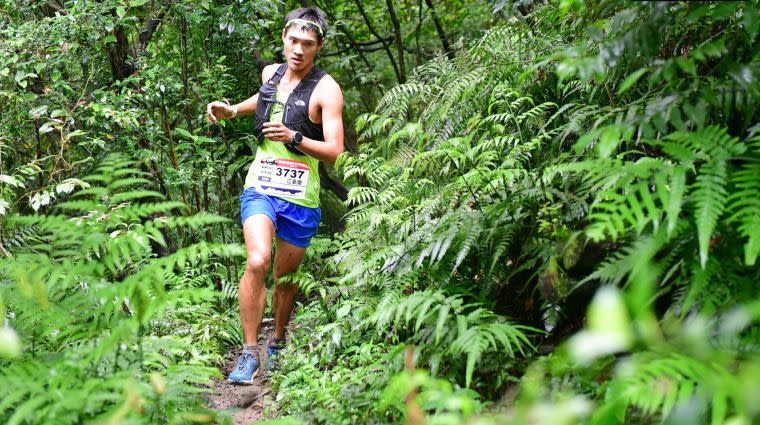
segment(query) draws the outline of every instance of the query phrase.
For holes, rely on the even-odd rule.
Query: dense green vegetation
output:
[[[500,2],[312,3],[326,10],[332,25],[318,64],[339,80],[346,94],[347,153],[322,171],[325,222],[300,271],[289,278],[304,289],[281,369],[273,375],[273,414],[308,423],[437,423],[750,424],[760,421],[760,299],[758,295],[760,240],[760,75],[758,2]],[[1,244],[0,279],[0,420],[10,423],[144,422],[149,423],[223,422],[225,415],[206,408],[202,397],[229,347],[240,345],[235,291],[243,260],[236,199],[253,150],[248,121],[231,121],[221,128],[202,121],[205,102],[225,96],[240,101],[254,92],[260,67],[277,59],[280,17],[296,4],[198,0],[33,1],[22,3],[0,0],[0,181]]]

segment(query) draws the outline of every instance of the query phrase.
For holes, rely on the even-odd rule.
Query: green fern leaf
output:
[[[698,174],[691,193],[696,209],[694,216],[697,228],[699,246],[700,262],[703,268],[707,261],[710,242],[719,218],[723,212],[728,195],[726,187],[727,175],[726,156],[717,156],[712,158],[700,167]]]
[[[744,164],[740,170],[732,175],[731,181],[736,190],[729,196],[727,209],[731,214],[728,219],[729,222],[738,224],[738,229],[742,236],[746,238],[746,242],[744,246],[745,262],[749,267],[755,265],[757,257],[760,252],[760,177],[760,164]]]

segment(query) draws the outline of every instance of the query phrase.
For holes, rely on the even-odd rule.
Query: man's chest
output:
[[[290,85],[280,83],[277,88],[278,92],[281,96],[285,122],[290,122],[308,117],[311,122],[318,124],[322,122],[322,109],[316,93],[303,91],[294,91]]]

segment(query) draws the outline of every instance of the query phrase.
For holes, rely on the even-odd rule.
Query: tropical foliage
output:
[[[598,5],[566,4],[567,10],[536,6],[524,19],[498,25],[452,60],[442,56],[414,69],[414,78],[388,91],[375,111],[356,120],[364,142],[357,154],[344,156],[338,164],[345,177],[359,182],[348,194],[347,230],[335,239],[335,295],[321,320],[301,315],[319,326],[321,345],[294,355],[293,369],[334,384],[346,402],[337,406],[298,391],[306,385],[289,371],[280,381],[281,406],[300,416],[306,402],[311,421],[337,409],[349,415],[365,404],[373,405],[371,422],[413,421],[421,409],[434,423],[447,423],[480,411],[486,422],[573,423],[649,423],[655,419],[678,423],[752,423],[758,414],[751,404],[759,395],[750,382],[756,381],[758,300],[756,288],[760,206],[756,174],[760,151],[758,124],[757,9],[751,4],[631,3],[604,2]],[[430,373],[402,371],[403,346],[413,347],[417,363]],[[390,379],[386,368],[372,371],[377,350],[400,374]],[[356,383],[347,387],[343,372],[358,360],[362,369]],[[578,317],[597,287],[583,330]],[[572,330],[577,333],[547,356],[543,355]],[[339,357],[329,362],[304,363],[317,352],[317,358]],[[384,388],[383,405],[369,402]],[[417,392],[418,405],[403,401]],[[331,345],[336,354],[322,354]]]
[[[219,216],[197,214],[192,216],[180,215],[182,203],[165,201],[160,193],[147,189],[151,183],[133,161],[112,154],[84,179],[57,185],[57,196],[68,198],[43,215],[17,215],[6,221],[7,248],[14,253],[0,263],[4,283],[1,294],[11,332],[21,335],[25,350],[20,354],[17,341],[9,351],[12,359],[0,372],[2,407],[8,423],[79,423],[101,418],[112,422],[137,421],[148,423],[183,422],[196,419],[210,420],[214,415],[200,410],[202,389],[219,372],[214,366],[223,350],[218,337],[226,331],[216,308],[221,294],[210,289],[214,259],[242,255],[242,247],[201,243],[193,244],[158,259],[158,250],[167,246],[165,232],[182,228],[190,232],[226,220]],[[76,184],[84,188],[67,197],[66,193]]]
[[[759,5],[755,2],[500,1],[490,2],[317,3],[333,22],[320,63],[345,87],[348,152],[324,172],[322,205],[330,218],[299,271],[287,278],[302,288],[286,354],[272,378],[274,401],[268,412],[284,423],[352,423],[748,424],[760,421],[760,299],[758,295],[760,240],[760,63],[758,57]],[[12,423],[149,422],[221,422],[226,414],[207,409],[202,397],[229,347],[239,345],[235,284],[243,266],[235,200],[252,153],[246,122],[213,127],[203,122],[202,108],[207,100],[253,93],[256,83],[251,70],[277,58],[280,16],[292,6],[263,2],[81,1],[0,2],[0,97],[8,110],[0,119],[0,216],[3,258],[0,262],[0,420]]]

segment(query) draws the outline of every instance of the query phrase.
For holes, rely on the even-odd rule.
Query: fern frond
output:
[[[757,257],[760,251],[760,164],[744,164],[741,169],[731,176],[731,183],[736,189],[727,198],[727,210],[730,215],[727,221],[737,224],[740,234],[747,239],[744,248],[744,262],[749,266],[755,265]]]
[[[476,363],[481,360],[483,354],[489,351],[504,350],[511,356],[515,356],[518,352],[524,355],[526,348],[533,348],[527,336],[524,331],[536,331],[536,329],[520,325],[514,325],[502,320],[493,320],[491,313],[483,309],[477,309],[465,316],[457,316],[458,337],[450,344],[449,351],[453,354],[466,354],[465,386],[470,387]]]
[[[383,97],[378,104],[377,109],[382,110],[400,104],[398,103],[404,104],[408,103],[413,97],[421,95],[430,95],[430,87],[421,83],[408,83],[406,84],[401,84],[388,91]]]
[[[114,203],[119,203],[138,200],[148,198],[153,198],[161,200],[165,199],[165,197],[162,193],[154,191],[148,190],[131,190],[133,191],[121,192],[116,194],[110,199]]]
[[[635,355],[623,374],[611,383],[609,394],[628,405],[638,407],[646,415],[666,418],[676,405],[686,403],[696,395],[707,396],[715,410],[713,414],[714,423],[722,423],[726,411],[720,406],[726,406],[725,393],[722,392],[726,385],[732,385],[732,375],[719,365],[704,363],[697,359],[676,353],[664,354],[653,352],[644,352]]]
[[[378,194],[378,190],[370,187],[366,187],[358,186],[360,187],[355,187],[350,190],[347,196],[347,200],[344,202],[348,207],[357,206],[363,205],[373,201],[377,198]]]
[[[724,210],[728,194],[726,187],[727,179],[727,156],[715,156],[700,167],[695,182],[692,187],[691,196],[696,209],[694,217],[696,223],[699,243],[700,262],[704,268],[707,261],[710,241],[718,221]]]

